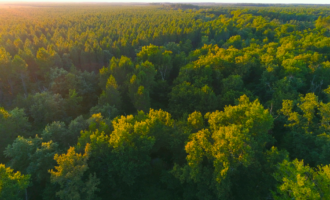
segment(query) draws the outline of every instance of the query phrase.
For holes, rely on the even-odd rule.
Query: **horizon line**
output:
[[[101,3],[128,4],[132,3],[137,4],[152,4],[150,3],[159,4],[245,4],[266,5],[330,5],[330,3],[266,3],[246,2],[200,2],[194,1],[190,2],[184,1],[180,2],[172,1],[166,1],[162,2],[152,1],[135,1],[137,2],[131,1],[117,1],[119,2],[111,1],[61,1],[55,1],[57,0],[51,1],[2,1],[0,0],[0,4],[11,4],[32,3],[46,3],[44,4],[51,3],[88,3],[97,4]]]

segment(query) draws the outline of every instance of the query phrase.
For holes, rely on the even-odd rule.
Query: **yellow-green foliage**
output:
[[[211,200],[220,199],[227,200],[246,199],[261,200],[274,198],[279,199],[329,199],[328,193],[330,150],[330,58],[329,6],[301,5],[212,5],[202,6],[182,4],[131,4],[127,5],[109,4],[28,4],[0,4],[0,163],[6,163],[13,171],[0,165],[0,171],[10,176],[31,177],[31,185],[18,186],[15,181],[7,184],[1,183],[0,199],[13,199],[2,192],[14,194],[14,199],[21,199],[25,188],[25,199],[39,200],[43,199],[82,200],[101,199],[128,200],[133,199],[142,200]],[[16,170],[28,175],[16,175]],[[303,160],[305,164],[294,159]]]
[[[330,165],[320,166],[314,169],[306,165],[301,161],[295,160],[291,162],[286,160],[283,163],[279,164],[278,171],[273,176],[281,183],[278,187],[277,191],[273,192],[275,200],[286,200],[295,199],[299,200],[312,199],[329,199],[330,197],[329,187],[330,179]]]
[[[238,106],[229,106],[225,107],[224,111],[218,111],[205,114],[208,120],[209,128],[200,130],[196,133],[191,135],[189,141],[185,147],[187,154],[187,163],[189,167],[184,169],[189,169],[190,178],[199,184],[202,184],[203,177],[204,172],[208,174],[209,166],[215,170],[207,177],[210,182],[208,182],[209,187],[215,188],[215,193],[219,198],[228,195],[228,189],[230,182],[230,176],[235,173],[236,169],[241,166],[247,167],[257,161],[257,154],[264,151],[264,146],[270,139],[268,133],[272,126],[273,118],[268,111],[264,109],[262,105],[258,101],[250,102],[246,95],[240,97]],[[203,165],[204,160],[208,160],[209,164],[208,166]],[[191,115],[187,121],[191,121]]]
[[[8,167],[6,169],[5,165],[1,164],[0,165],[0,198],[6,200],[17,200],[22,199],[23,196],[25,192],[24,190],[29,186],[30,182],[30,175],[24,175],[20,173],[22,172],[16,171],[18,172],[14,172],[14,170]]]

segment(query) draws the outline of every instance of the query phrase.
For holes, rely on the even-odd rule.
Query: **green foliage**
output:
[[[189,125],[193,127],[195,129],[199,130],[203,128],[204,124],[204,120],[202,114],[199,112],[196,111],[194,112],[193,113],[189,115],[188,120],[187,120]]]
[[[52,49],[47,50],[43,47],[42,47],[38,49],[36,56],[36,61],[38,65],[39,70],[39,76],[41,76],[45,73],[46,77],[50,74],[49,73],[50,68],[57,67],[62,67],[62,62],[60,56]]]
[[[64,118],[66,116],[65,107],[65,102],[63,98],[58,94],[52,94],[48,92],[45,92],[41,93],[37,93],[37,94],[33,96],[33,102],[30,108],[30,112],[33,119],[36,124],[44,124]]]
[[[28,187],[29,183],[30,176],[28,175],[23,175],[19,172],[13,172],[13,169],[9,168],[10,167],[6,168],[4,164],[0,164],[0,198],[6,200],[17,200],[21,199],[24,193],[24,190]]]
[[[16,108],[8,112],[3,108],[0,107],[0,138],[1,136],[0,145],[0,160],[4,160],[3,152],[7,146],[13,142],[16,138],[16,137],[20,135],[23,136],[27,136],[31,135],[29,133],[31,126],[25,113],[23,109]]]
[[[222,46],[229,48],[227,47],[232,46],[238,49],[242,48],[242,43],[241,36],[239,35],[235,35],[237,36],[233,36],[228,39],[228,41]]]
[[[328,157],[324,155],[326,152],[325,150],[328,146],[328,130],[329,132],[328,125],[328,112],[330,104],[329,103],[325,104],[325,103],[319,101],[316,95],[312,93],[308,93],[305,97],[301,97],[298,103],[291,100],[284,100],[283,103],[282,109],[280,110],[283,115],[287,117],[287,122],[285,126],[289,128],[289,130],[285,137],[286,143],[285,141],[284,145],[290,145],[285,147],[289,150],[290,154],[293,158],[304,159],[313,166],[317,164],[325,164],[329,162]],[[311,148],[314,151],[310,151]]]
[[[120,93],[118,90],[118,86],[115,79],[111,74],[107,81],[106,86],[106,88],[101,95],[99,99],[99,105],[102,106],[109,104],[110,106],[114,106],[120,109],[121,107],[121,98]]]
[[[318,168],[314,169],[308,166],[309,165],[304,165],[304,161],[298,161],[297,159],[291,162],[286,160],[282,163],[279,164],[278,171],[273,175],[279,183],[277,191],[272,193],[275,200],[276,199],[326,199],[330,198],[329,188],[330,174],[330,170],[328,165],[324,166],[319,166]]]
[[[127,80],[127,76],[134,70],[134,66],[130,58],[123,56],[122,55],[120,59],[116,59],[114,56],[110,61],[110,63],[108,67],[107,68],[103,67],[104,68],[100,69],[100,86],[102,87],[106,87],[109,76],[112,75],[117,82],[118,80],[118,84],[121,85]]]
[[[315,25],[317,28],[325,28],[329,30],[330,28],[330,18],[329,16],[327,17],[318,16],[320,17],[316,20]]]
[[[164,191],[163,186],[154,185],[161,177],[165,176],[166,170],[173,162],[172,158],[178,161],[185,155],[183,151],[182,146],[187,136],[179,132],[174,126],[175,121],[172,119],[170,114],[164,111],[151,109],[149,113],[145,114],[141,111],[135,116],[130,115],[118,117],[112,121],[112,128],[104,121],[100,115],[93,115],[91,120],[95,121],[88,131],[84,131],[79,139],[78,147],[81,147],[90,142],[92,148],[90,165],[92,170],[97,172],[97,176],[100,177],[101,182],[100,187],[102,196],[113,195],[114,198],[123,199],[130,199],[137,195],[148,196],[153,196],[154,193],[150,193],[151,190],[162,191],[167,195],[172,194],[168,191]],[[117,187],[122,188],[123,193],[118,192]],[[103,168],[107,170],[96,170]],[[110,191],[104,190],[106,187]]]
[[[54,155],[58,150],[58,144],[51,141],[47,142],[43,142],[42,139],[37,136],[34,138],[30,138],[26,139],[22,137],[18,137],[13,143],[12,145],[8,145],[5,152],[6,157],[11,157],[10,166],[16,170],[22,171],[22,172],[30,174],[33,181],[42,182],[48,180],[49,176],[47,172],[49,168],[53,167],[55,163],[54,163],[53,159]]]
[[[175,199],[179,200],[214,199],[234,200],[239,199],[328,199],[328,166],[330,162],[330,78],[329,6],[303,5],[240,4],[219,6],[215,5],[198,6],[181,4],[153,4],[140,6],[107,4],[79,5],[68,4],[64,6],[40,3],[26,6],[2,5],[0,16],[0,162],[30,177],[31,184],[20,187],[14,182],[8,183],[10,192],[17,199],[57,199],[146,199]],[[304,160],[305,164],[294,159]],[[2,171],[9,169],[1,166]]]
[[[99,105],[92,108],[91,107],[90,113],[91,115],[101,113],[101,115],[107,118],[112,119],[116,117],[119,113],[118,109],[114,106],[108,105],[110,104],[106,104],[102,106],[99,106]]]
[[[137,56],[140,62],[143,62],[148,61],[152,63],[159,74],[162,80],[164,80],[168,79],[168,77],[171,71],[173,66],[171,57],[172,51],[167,51],[164,47],[160,47],[153,45],[148,45],[150,46],[146,46],[142,47],[142,49],[138,54],[137,52]]]
[[[56,194],[59,198],[64,200],[69,199],[73,200],[86,199],[95,199],[95,195],[94,193],[98,190],[97,186],[99,182],[95,175],[90,174],[87,181],[82,180],[84,172],[88,169],[87,161],[89,157],[90,151],[90,146],[86,144],[85,152],[83,155],[76,153],[74,147],[72,147],[68,150],[66,154],[61,155],[55,154],[54,158],[58,165],[54,167],[56,171],[52,170],[48,171],[51,173],[51,182],[59,184],[61,189]]]
[[[78,116],[81,112],[81,104],[83,100],[83,97],[79,96],[75,89],[71,90],[70,88],[69,93],[69,95],[67,99],[65,101],[65,106],[64,104],[67,114],[72,117]]]
[[[151,89],[155,83],[154,82],[154,78],[156,74],[156,71],[153,64],[147,61],[138,66],[137,64],[135,72],[132,76],[128,87],[129,92],[128,95],[130,96],[131,100],[135,107],[138,111],[142,110],[143,111],[148,111],[150,107],[150,96],[149,94]]]
[[[226,107],[222,113],[218,111],[206,114],[208,120],[209,128],[200,130],[196,133],[191,135],[189,141],[186,145],[185,149],[187,153],[187,165],[180,169],[174,167],[174,173],[184,182],[197,184],[196,189],[196,195],[198,199],[208,198],[209,199],[213,197],[220,198],[228,198],[231,190],[231,178],[236,173],[237,169],[241,166],[246,168],[258,162],[258,154],[262,153],[265,149],[265,143],[271,141],[268,132],[272,126],[273,118],[262,106],[258,101],[250,102],[246,95],[239,98],[239,105]],[[201,187],[203,185],[207,186],[205,188]]]
[[[185,113],[187,114],[196,110],[205,113],[214,110],[216,107],[215,102],[216,104],[216,96],[210,87],[206,85],[200,88],[196,87],[192,85],[188,82],[184,82],[181,84],[173,87],[172,91],[170,95],[169,105],[171,109],[171,111],[175,116],[179,116]]]

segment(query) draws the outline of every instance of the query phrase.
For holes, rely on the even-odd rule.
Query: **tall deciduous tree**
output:
[[[303,161],[298,161],[297,159],[291,162],[287,160],[279,164],[277,172],[273,174],[279,184],[277,190],[273,192],[273,197],[275,200],[306,199],[329,199],[330,197],[329,187],[330,181],[330,169],[329,165],[321,166],[315,169],[305,165]]]
[[[167,50],[163,47],[159,47],[154,45],[148,45],[150,46],[146,46],[142,47],[142,49],[137,55],[140,61],[144,62],[147,61],[151,62],[154,65],[162,80],[167,80],[172,69],[173,65],[171,56],[172,52]]]
[[[114,106],[118,109],[122,108],[121,107],[121,97],[116,80],[115,79],[111,74],[107,81],[105,90],[104,90],[99,98],[99,106],[103,106],[107,104],[111,105],[109,106]]]
[[[29,186],[29,182],[30,176],[28,175],[23,175],[18,171],[19,172],[14,172],[14,170],[10,168],[6,168],[4,164],[0,164],[0,198],[4,200],[21,200],[25,193],[25,189]]]
[[[31,126],[25,113],[23,109],[20,109],[16,108],[8,112],[3,108],[0,107],[0,138],[1,136],[0,145],[0,161],[4,163],[4,159],[3,152],[7,146],[13,142],[19,135],[25,136],[29,136],[29,133]]]
[[[90,146],[91,145],[87,144],[83,155],[75,152],[75,148],[71,147],[66,154],[59,155],[57,154],[53,157],[58,164],[58,166],[55,166],[55,170],[50,170],[52,183],[59,184],[61,189],[56,194],[60,199],[65,200],[78,200],[82,199],[87,200],[95,199],[95,193],[98,189],[97,186],[99,182],[95,175],[89,174],[88,180],[84,181],[83,178],[84,174],[88,168],[87,161],[90,155]]]
[[[185,148],[187,155],[187,165],[180,169],[176,166],[173,172],[181,181],[185,181],[189,184],[196,184],[196,196],[198,199],[229,198],[231,190],[231,179],[237,173],[238,168],[243,167],[248,167],[255,164],[258,160],[259,155],[266,151],[265,144],[270,141],[270,137],[268,133],[272,126],[273,120],[272,116],[263,107],[258,101],[250,102],[245,95],[240,97],[238,105],[225,107],[225,110],[220,112],[218,111],[206,114],[208,121],[209,127],[201,130],[196,133],[191,135],[190,139]]]
[[[328,148],[330,144],[329,135],[329,123],[330,103],[326,103],[320,102],[315,94],[311,93],[307,93],[304,97],[300,97],[299,101],[284,100],[280,111],[287,119],[285,126],[289,129],[284,136],[284,146],[289,151],[292,158],[304,159],[309,164],[314,167],[318,164],[325,164],[329,163]]]
[[[142,110],[146,112],[149,110],[150,106],[150,91],[154,84],[154,78],[156,74],[156,71],[153,64],[148,61],[145,62],[140,64],[136,66],[136,68],[135,72],[131,78],[130,80],[129,87],[129,95],[131,99],[132,102],[137,110]]]
[[[27,69],[28,65],[26,63],[19,55],[15,55],[13,60],[11,64],[14,72],[17,78],[20,79],[23,87],[25,96],[29,95],[28,94],[27,87],[27,77],[28,79],[27,73]]]

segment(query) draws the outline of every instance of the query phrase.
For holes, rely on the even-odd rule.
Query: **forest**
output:
[[[330,200],[330,6],[304,5],[236,4],[193,5],[182,4],[46,4],[0,5],[0,200],[228,200]]]

